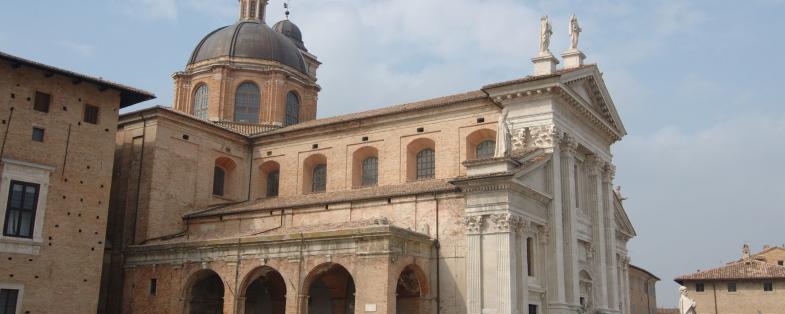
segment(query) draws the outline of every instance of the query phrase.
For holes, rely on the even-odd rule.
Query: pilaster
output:
[[[565,135],[560,144],[562,176],[562,201],[564,216],[564,254],[565,264],[564,268],[565,272],[565,290],[566,302],[577,307],[579,305],[580,289],[579,281],[577,229],[577,209],[575,199],[580,196],[575,194],[576,189],[575,174],[575,157],[578,145],[576,140],[571,135]]]
[[[551,186],[553,194],[553,200],[549,205],[549,215],[548,228],[550,231],[550,239],[547,246],[547,255],[551,260],[547,265],[547,270],[546,272],[547,280],[546,286],[548,301],[547,307],[549,311],[558,313],[566,308],[566,300],[564,279],[565,273],[564,247],[563,208],[561,155],[558,149],[554,149],[551,166]],[[554,127],[547,138],[546,141],[557,147],[562,137],[562,133],[559,129]]]
[[[615,166],[606,162],[603,166],[603,177],[602,175],[603,192],[605,203],[604,203],[606,250],[606,265],[609,285],[607,290],[609,294],[608,304],[610,309],[619,310],[619,286],[617,261],[616,252],[616,231],[614,195],[613,186],[612,182],[615,175]]]
[[[464,217],[463,222],[465,228],[467,239],[466,255],[467,265],[467,309],[468,313],[481,313],[483,300],[482,299],[482,249],[480,229],[483,223],[483,216],[470,216]]]
[[[606,253],[607,249],[606,240],[605,217],[604,212],[605,204],[603,196],[602,171],[604,164],[601,159],[591,154],[587,159],[587,168],[589,171],[591,186],[590,197],[592,201],[593,240],[596,251],[593,268],[597,279],[599,279],[592,283],[596,286],[594,290],[595,293],[596,307],[601,310],[608,308],[608,279],[606,263],[607,257]]]

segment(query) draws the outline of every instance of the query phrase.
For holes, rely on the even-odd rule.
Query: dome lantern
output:
[[[268,0],[238,0],[240,3],[240,20],[242,21],[257,20],[265,23],[265,16]]]

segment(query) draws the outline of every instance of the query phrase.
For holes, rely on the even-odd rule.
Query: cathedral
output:
[[[319,52],[310,51],[299,28],[288,18],[268,26],[265,16],[267,0],[239,0],[239,20],[209,33],[196,45],[184,70],[174,73],[175,95],[172,107],[153,107],[121,115],[118,122],[99,313],[269,313],[273,314],[424,313],[513,314],[630,313],[628,242],[636,233],[623,208],[623,198],[615,187],[611,146],[627,134],[597,65],[584,63],[584,54],[577,49],[577,19],[571,49],[561,55],[563,64],[549,52],[550,22],[544,18],[540,52],[534,60],[534,73],[515,80],[492,83],[469,92],[317,120]]]

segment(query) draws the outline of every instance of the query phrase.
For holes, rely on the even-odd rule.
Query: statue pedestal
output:
[[[584,53],[579,50],[575,49],[570,49],[561,54],[564,61],[564,68],[567,69],[573,68],[577,68],[583,65],[583,62],[586,57]]]
[[[548,53],[546,54],[542,54],[532,59],[532,63],[534,64],[534,71],[533,75],[537,76],[542,75],[546,75],[554,73],[556,69],[556,65],[560,63],[552,54]]]

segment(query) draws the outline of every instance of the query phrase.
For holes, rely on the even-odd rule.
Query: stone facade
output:
[[[610,147],[626,134],[597,66],[577,63],[554,72],[485,86],[476,91],[336,117],[316,120],[316,60],[299,41],[298,49],[269,55],[269,47],[233,40],[252,27],[260,37],[278,40],[262,23],[265,1],[241,0],[241,21],[210,34],[195,50],[194,57],[228,42],[227,54],[193,62],[175,76],[176,94],[173,109],[157,107],[123,115],[119,119],[111,200],[110,243],[112,248],[104,297],[106,313],[535,313],[627,313],[630,306],[627,243],[635,234],[612,182],[615,172]],[[250,106],[255,127],[238,120],[236,113]],[[509,154],[490,154],[499,138],[507,139]],[[260,89],[245,93],[240,86],[250,80]],[[306,68],[297,69],[298,63],[280,55],[301,56]],[[299,107],[292,107],[288,93],[299,95]],[[208,85],[209,97],[198,91],[200,84]],[[296,43],[300,31],[284,34]],[[238,56],[236,51],[251,51],[255,56]],[[234,30],[235,36],[222,37],[224,30]]]
[[[629,270],[629,287],[630,305],[629,314],[657,314],[656,283],[660,279],[647,271],[634,265],[630,265]]]
[[[688,289],[688,297],[695,300],[697,314],[717,314],[721,313],[756,314],[773,314],[782,313],[785,308],[785,267],[779,264],[785,257],[785,247],[766,247],[759,254],[750,255],[749,247],[745,245],[742,259],[731,262],[723,266],[679,277],[674,280]]]
[[[92,313],[98,308],[98,302],[113,162],[113,146],[119,108],[154,97],[150,94],[119,85],[0,53],[0,141],[0,175],[0,219],[4,233],[0,237],[0,286],[5,296],[15,294],[16,313]],[[26,218],[16,219],[20,207],[12,200],[20,195],[12,190],[24,183],[35,193],[25,194],[24,208],[32,208],[32,223],[28,224]],[[86,118],[88,105],[98,109],[97,114]]]

